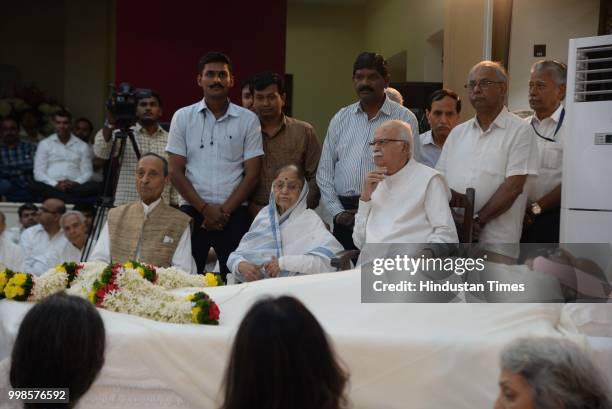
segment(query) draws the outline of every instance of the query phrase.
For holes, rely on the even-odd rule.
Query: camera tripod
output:
[[[86,261],[91,253],[95,244],[98,239],[108,215],[108,211],[113,208],[115,199],[114,195],[120,173],[127,140],[129,139],[137,159],[140,160],[141,154],[134,136],[133,130],[129,128],[123,128],[111,131],[112,144],[110,152],[109,161],[106,165],[104,175],[104,187],[102,195],[98,199],[96,207],[96,212],[92,227],[81,255],[81,262]],[[116,163],[114,156],[117,149],[118,140],[120,142]]]

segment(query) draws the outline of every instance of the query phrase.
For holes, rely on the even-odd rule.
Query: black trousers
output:
[[[194,207],[187,205],[183,205],[180,209],[193,218],[194,224],[193,232],[191,236],[192,254],[196,262],[198,274],[204,273],[208,254],[211,247],[214,249],[219,261],[222,277],[225,282],[229,270],[226,264],[229,256],[238,246],[243,236],[248,230],[252,220],[248,212],[246,207],[242,206],[235,210],[231,215],[228,222],[222,231],[208,231],[201,227],[203,221],[203,217]]]
[[[90,181],[79,185],[67,191],[63,191],[47,184],[42,182],[33,181],[30,186],[32,194],[38,200],[43,201],[49,198],[55,198],[60,199],[66,203],[91,202],[95,202],[102,189],[102,183]]]
[[[353,226],[350,227],[338,224],[337,225],[334,219],[333,226],[333,233],[334,237],[338,240],[345,250],[356,250],[357,248],[353,242],[352,236],[353,230]],[[340,201],[343,206],[345,210],[353,210],[358,208],[359,196],[339,196]]]
[[[523,230],[521,241],[523,243],[559,243],[560,227],[560,207],[559,209],[553,210],[543,213],[536,217],[533,224]]]

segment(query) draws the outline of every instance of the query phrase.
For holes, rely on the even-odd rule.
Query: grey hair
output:
[[[567,66],[560,62],[553,60],[539,60],[532,65],[531,69],[531,73],[545,71],[551,73],[557,85],[565,85],[567,78]]]
[[[59,222],[61,227],[63,228],[64,222],[64,220],[68,217],[72,215],[76,215],[79,219],[81,223],[85,223],[85,218],[82,212],[74,210],[69,210],[64,213],[60,218]]]
[[[503,81],[507,86],[508,82],[508,75],[507,71],[503,65],[499,62],[487,60],[485,60],[478,63],[470,70],[470,74],[477,68],[483,66],[494,69],[496,73],[498,80]]]
[[[388,87],[386,88],[385,89],[385,93],[388,98],[393,101],[401,105],[403,105],[404,102],[402,94],[396,89],[392,87]]]
[[[398,131],[398,136],[402,139],[406,141],[411,149],[413,145],[413,135],[410,124],[400,120],[389,120],[380,125],[379,129],[389,128],[387,129],[394,129]]]
[[[530,337],[515,340],[503,349],[501,356],[501,368],[522,376],[529,385],[536,409],[553,409],[561,407],[565,409],[611,409],[612,401],[603,376],[586,352],[573,342],[568,340],[549,337]]]

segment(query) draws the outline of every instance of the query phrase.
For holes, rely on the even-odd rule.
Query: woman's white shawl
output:
[[[327,229],[321,219],[313,210],[307,209],[306,200],[309,185],[305,184],[295,205],[280,216],[277,210],[273,190],[270,195],[269,204],[258,213],[249,230],[242,239],[238,247],[228,258],[227,265],[238,281],[244,281],[243,277],[238,270],[239,263],[244,261],[262,266],[261,270],[264,277],[268,278],[267,272],[263,269],[263,265],[271,260],[273,256],[278,258],[281,271],[280,276],[289,276],[299,274],[310,274],[331,271],[330,259],[343,248]]]

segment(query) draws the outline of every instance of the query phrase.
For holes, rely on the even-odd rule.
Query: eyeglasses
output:
[[[395,139],[379,139],[368,143],[369,145],[373,147],[376,146],[384,146],[389,143],[392,142],[406,142],[405,140]]]
[[[475,81],[471,81],[467,84],[464,85],[465,88],[471,91],[472,90],[477,86],[482,90],[487,89],[493,84],[501,84],[505,82],[501,81],[493,81],[485,79],[484,79],[477,82]]]
[[[288,191],[295,191],[301,188],[299,184],[295,183],[286,183],[282,181],[280,181],[273,184],[275,192],[276,191],[280,191],[284,188],[286,187]]]

